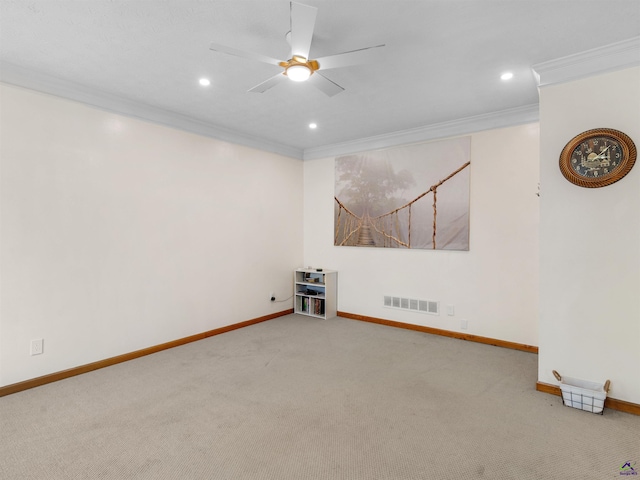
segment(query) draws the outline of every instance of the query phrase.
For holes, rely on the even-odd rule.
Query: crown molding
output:
[[[81,102],[108,111],[224,141],[303,160],[324,158],[453,136],[462,135],[485,130],[535,122],[539,121],[538,104],[530,105],[401,131],[334,144],[311,148],[305,150],[243,134],[171,111],[144,104],[70,81],[43,74],[11,64],[3,63],[0,67],[0,81],[6,83]],[[576,80],[590,76],[640,65],[640,36],[617,43],[534,65],[532,69],[537,78],[539,87]]]
[[[540,87],[577,80],[598,74],[602,74],[640,65],[640,36],[602,47],[567,56],[538,64],[532,66]]]
[[[481,131],[537,122],[539,118],[539,111],[538,104],[533,104],[506,110],[479,115],[402,131],[364,138],[353,141],[306,149],[304,153],[304,160],[333,157],[343,155],[407,144],[422,142],[435,139],[463,135]]]
[[[465,134],[478,131],[538,121],[538,105],[531,105],[402,131],[304,150],[243,134],[174,112],[133,101],[123,97],[88,87],[81,84],[41,73],[11,64],[3,63],[0,67],[0,82],[45,93],[90,105],[114,113],[151,122],[227,142],[250,147],[302,160],[329,157],[446,137]]]
[[[126,98],[53,76],[47,75],[12,64],[2,63],[0,67],[0,82],[41,92],[83,103],[114,113],[151,122],[227,142],[245,146],[302,160],[303,154],[302,149],[296,148],[247,135],[191,118],[187,116],[168,110],[133,101]]]

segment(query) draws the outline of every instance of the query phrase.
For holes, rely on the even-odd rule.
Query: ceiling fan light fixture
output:
[[[285,72],[289,79],[293,81],[299,82],[306,81],[310,77],[311,73],[311,69],[305,65],[295,64],[288,67]]]

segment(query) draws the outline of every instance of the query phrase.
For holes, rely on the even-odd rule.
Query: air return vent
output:
[[[416,312],[434,315],[439,315],[439,302],[432,300],[425,300],[385,295],[384,298],[384,306],[390,308],[402,309]]]

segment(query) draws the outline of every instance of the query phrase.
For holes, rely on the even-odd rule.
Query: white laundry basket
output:
[[[570,407],[588,411],[594,413],[603,414],[604,404],[610,385],[609,379],[603,384],[561,376],[556,370],[551,371],[560,383],[560,387],[562,394],[563,404]]]

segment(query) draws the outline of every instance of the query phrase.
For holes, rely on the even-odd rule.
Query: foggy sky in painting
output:
[[[335,245],[398,248],[434,249],[434,212],[435,216],[435,249],[456,250],[469,250],[469,207],[470,159],[470,136],[452,139],[392,148],[339,157],[335,161]],[[436,200],[434,209],[434,190]]]

